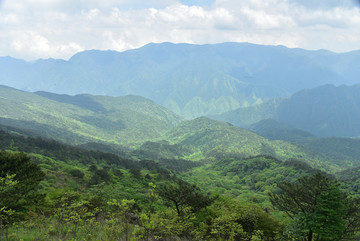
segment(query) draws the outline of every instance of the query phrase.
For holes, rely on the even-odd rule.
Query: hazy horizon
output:
[[[6,0],[0,0],[0,56],[10,56],[21,59],[30,60],[53,58],[58,59],[68,59],[77,52],[93,49],[122,51],[141,47],[149,43],[160,43],[164,42],[202,44],[210,44],[226,42],[246,42],[265,45],[282,45],[292,48],[301,48],[311,50],[324,49],[336,52],[346,52],[360,49],[360,9],[356,0],[309,1],[291,0],[273,0],[269,1],[249,0],[239,2],[234,0],[194,0],[134,1],[120,1],[108,0],[99,2],[95,1],[80,1],[74,2],[69,0],[55,1],[26,0],[21,2]]]

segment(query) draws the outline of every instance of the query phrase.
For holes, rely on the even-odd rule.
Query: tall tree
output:
[[[200,190],[194,185],[192,185],[179,179],[174,184],[168,184],[164,185],[158,189],[159,196],[167,201],[171,202],[174,205],[178,215],[181,216],[184,214],[183,211],[185,207],[190,207],[194,213],[208,206],[215,200],[207,195],[202,194]]]
[[[297,238],[310,241],[315,240],[339,240],[343,236],[346,229],[346,196],[339,188],[339,183],[335,180],[331,180],[322,173],[317,173],[308,177],[303,177],[299,179],[294,183],[285,182],[278,185],[281,191],[278,193],[270,193],[270,202],[277,208],[285,212],[293,221],[294,228],[293,232]]]
[[[0,195],[0,208],[5,207],[14,211],[15,211],[14,217],[19,216],[25,212],[29,206],[36,203],[40,201],[44,197],[37,191],[39,182],[44,179],[45,174],[42,172],[40,167],[30,159],[30,157],[24,153],[17,153],[5,151],[0,151],[0,178],[5,178],[13,175],[12,181],[16,182],[16,185],[13,185],[11,189],[1,190]]]

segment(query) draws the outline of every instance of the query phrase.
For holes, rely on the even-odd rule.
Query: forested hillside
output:
[[[36,132],[42,136],[59,140],[70,143],[77,144],[92,142],[102,142],[120,144],[146,140],[158,137],[181,121],[181,118],[171,112],[149,100],[142,97],[135,96],[113,97],[82,95],[73,96],[61,95],[43,92],[33,93],[25,92],[6,87],[0,87],[1,108],[0,109],[0,123]]]
[[[156,161],[146,160],[136,161],[116,155],[97,151],[89,151],[50,140],[25,136],[26,131],[4,126],[0,132],[0,148],[7,151],[0,151],[0,200],[1,230],[1,237],[13,240],[46,240],[59,239],[116,240],[120,239],[135,240],[185,239],[192,240],[286,240],[289,236],[302,238],[305,232],[313,232],[316,237],[326,237],[333,226],[323,229],[307,226],[282,214],[280,210],[288,212],[280,206],[282,195],[292,195],[286,192],[300,188],[307,188],[296,193],[310,192],[321,188],[321,195],[329,199],[320,198],[315,209],[302,212],[291,211],[298,217],[305,215],[315,215],[321,219],[330,216],[320,212],[322,205],[327,205],[327,201],[337,203],[336,210],[338,214],[330,217],[329,221],[318,221],[319,225],[327,225],[333,222],[341,222],[335,237],[354,239],[360,223],[360,209],[359,200],[355,198],[346,198],[346,193],[340,189],[334,177],[318,171],[301,160],[290,159],[283,161],[270,156],[243,157],[239,156],[224,157],[208,163],[166,159]],[[346,191],[354,195],[358,195],[357,183],[348,182],[349,178],[359,178],[353,174],[354,169],[337,174],[344,182]],[[298,195],[299,199],[306,203],[313,202]],[[306,182],[318,184],[305,187]],[[25,150],[28,154],[17,152]],[[19,191],[25,195],[18,196]],[[285,189],[286,185],[293,189]]]
[[[67,143],[80,145],[84,148],[91,150],[98,150],[126,156],[137,159],[183,159],[195,161],[210,161],[229,156],[239,156],[246,157],[260,155],[269,155],[284,160],[288,158],[303,159],[312,166],[324,170],[343,170],[348,167],[357,165],[358,161],[356,157],[357,153],[356,145],[345,154],[330,154],[326,154],[327,149],[314,141],[305,143],[293,141],[291,139],[273,138],[264,132],[258,132],[273,141],[269,140],[250,131],[232,125],[228,123],[216,121],[203,117],[188,121],[183,120],[171,112],[149,100],[138,96],[114,97],[84,95],[70,96],[43,92],[31,93],[5,87],[1,87],[2,105],[0,112],[0,123],[5,124],[10,131],[20,127],[20,132],[26,135],[43,137],[53,139]],[[301,140],[310,140],[308,137]],[[276,134],[281,133],[277,129]],[[293,144],[284,141],[294,142]]]

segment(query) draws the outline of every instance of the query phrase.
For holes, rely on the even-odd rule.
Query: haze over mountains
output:
[[[288,129],[287,125],[310,132],[315,135],[323,137],[335,136],[360,137],[360,85],[347,86],[343,85],[338,87],[331,85],[325,85],[308,90],[303,90],[296,93],[289,98],[285,99],[273,100],[259,105],[246,108],[242,108],[213,117],[218,120],[227,121],[235,125],[248,128],[260,121],[271,118],[279,122],[279,124],[271,123],[275,129],[279,129],[279,125]]]
[[[326,170],[341,170],[345,167],[358,165],[359,161],[357,156],[360,145],[360,141],[349,139],[324,140],[300,130],[294,131],[292,127],[273,121],[268,121],[251,127],[254,132],[234,126],[228,123],[216,121],[205,117],[197,118],[193,120],[184,120],[170,111],[143,97],[133,96],[116,97],[88,95],[79,95],[73,96],[56,94],[48,92],[40,92],[30,93],[3,86],[0,89],[1,102],[0,115],[0,129],[28,136],[39,136],[52,139],[79,146],[86,149],[110,152],[131,158],[159,160],[164,159],[174,160],[181,159],[196,161],[213,161],[226,158],[241,158],[260,155],[268,155],[284,160],[291,158],[303,159],[312,166]]]
[[[278,97],[286,97],[300,90],[326,84],[353,84],[357,83],[360,70],[356,64],[360,59],[360,51],[339,54],[324,50],[316,51],[309,51],[301,49],[291,49],[281,46],[266,46],[243,43],[228,43],[208,45],[199,45],[162,43],[163,44],[150,44],[138,49],[123,52],[90,50],[75,55],[67,61],[51,59],[28,62],[7,57],[0,57],[0,84],[6,85],[28,91],[46,91],[70,95],[85,93],[118,96],[132,94],[146,97],[188,119],[204,115],[220,114],[235,109],[261,103],[271,98]]]
[[[315,136],[334,136],[355,137],[360,135],[360,85],[335,87],[331,84],[356,83],[359,70],[354,63],[360,56],[360,51],[338,54],[327,51],[310,51],[299,49],[291,49],[281,46],[265,46],[241,43],[229,43],[210,45],[164,44],[150,44],[141,48],[120,53],[112,51],[85,51],[74,56],[68,61],[51,59],[28,62],[7,57],[0,58],[0,81],[11,86],[36,92],[32,93],[6,87],[0,87],[1,100],[0,124],[28,130],[42,136],[74,144],[80,144],[87,148],[104,150],[116,153],[120,145],[133,151],[132,155],[144,158],[185,158],[193,160],[207,159],[225,155],[241,155],[246,156],[267,154],[279,158],[294,157],[318,160],[326,158],[331,160],[339,159],[356,162],[356,149],[360,143],[347,139],[342,143],[350,143],[351,153],[328,152],[339,141],[319,139]],[[186,121],[182,118],[193,118],[206,114],[215,119],[250,129],[260,135],[224,123],[202,118]],[[113,95],[136,94],[150,98],[156,102],[143,97],[131,95],[120,97],[86,94],[66,95],[82,92]],[[260,136],[275,140],[289,141],[301,147],[283,142],[271,142]],[[318,147],[320,143],[327,143],[321,148],[312,148],[313,144]],[[43,91],[50,90],[56,93]]]

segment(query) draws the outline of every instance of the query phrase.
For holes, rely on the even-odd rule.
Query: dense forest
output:
[[[51,140],[24,134],[21,130],[3,126],[0,132],[0,179],[0,203],[1,239],[6,240],[355,240],[359,239],[360,223],[360,200],[354,181],[357,177],[356,170],[351,169],[332,175],[312,167],[303,160],[295,159],[281,160],[269,155],[248,156],[232,155],[202,162],[196,162],[183,159],[168,159],[155,157],[147,152],[130,152],[125,155],[109,153],[82,147],[71,146]],[[149,143],[146,148],[159,148]]]

